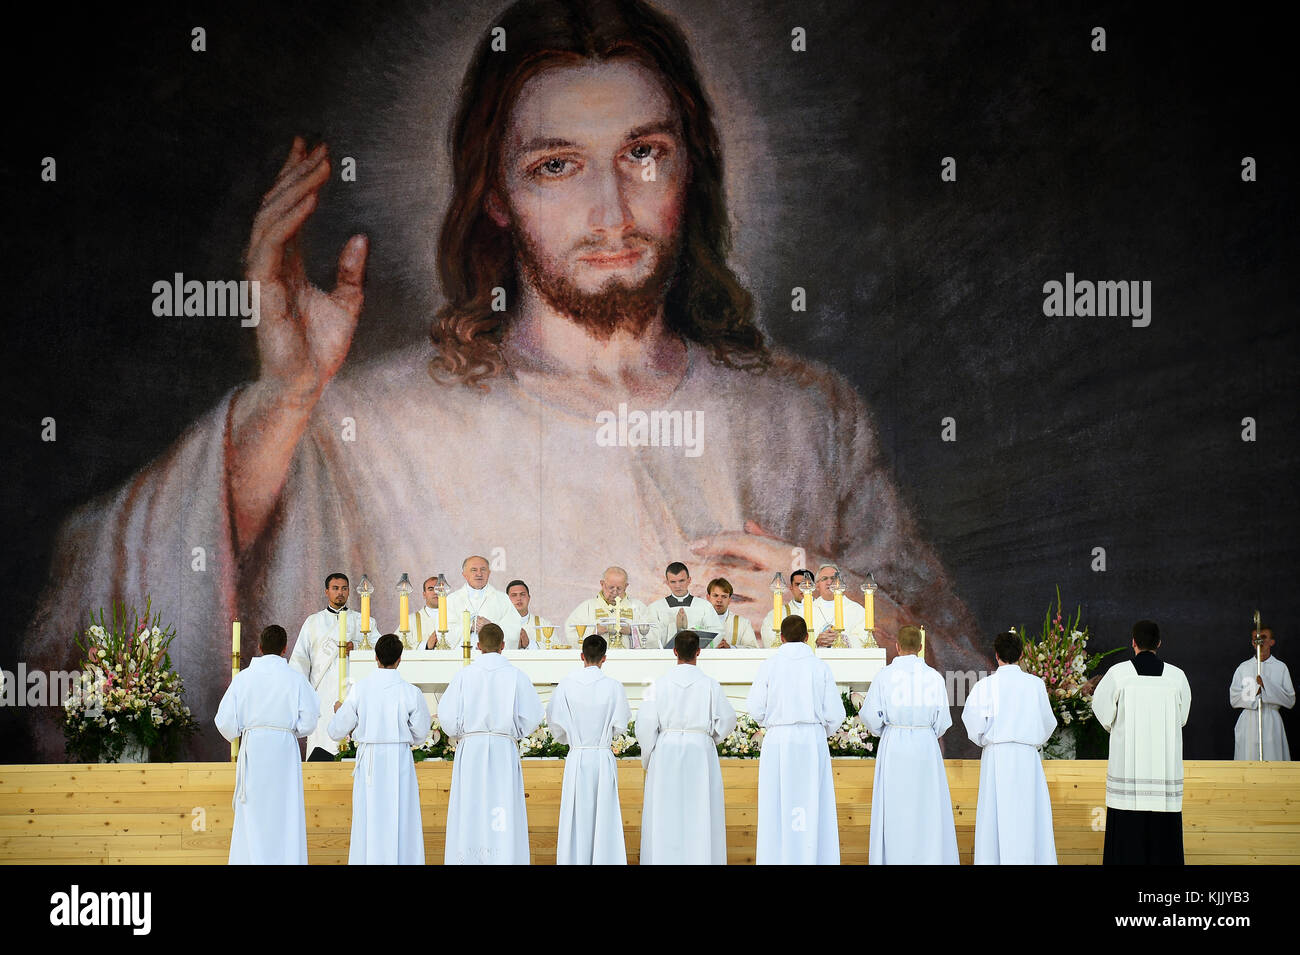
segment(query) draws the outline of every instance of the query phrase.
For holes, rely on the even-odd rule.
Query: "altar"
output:
[[[699,651],[698,667],[721,684],[733,705],[741,711],[760,664],[777,651],[773,649],[730,648]],[[623,684],[634,710],[652,683],[678,663],[672,650],[652,649],[610,649],[602,672]],[[402,677],[422,690],[430,702],[431,711],[436,711],[435,700],[464,665],[462,650],[405,650],[398,668]],[[830,666],[835,682],[846,692],[865,691],[887,659],[883,648],[816,648],[816,655]],[[578,648],[559,650],[506,650],[503,655],[528,676],[545,703],[552,688],[568,673],[582,666]],[[356,649],[350,654],[349,679],[356,681],[369,674],[376,668],[373,650]]]

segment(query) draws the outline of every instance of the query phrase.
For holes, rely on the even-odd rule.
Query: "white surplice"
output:
[[[1051,806],[1040,750],[1058,726],[1041,678],[1024,672],[1017,664],[1005,664],[976,683],[966,701],[961,717],[971,741],[982,747],[974,851],[974,864],[1019,864],[1052,865],[1057,864]]]
[[[643,801],[640,864],[726,864],[726,839],[724,791],[716,746],[736,725],[736,714],[720,684],[693,665],[679,663],[654,683],[636,715],[635,732],[642,751],[642,762],[647,770]]]
[[[1272,655],[1262,662],[1262,678],[1264,682],[1262,724],[1265,761],[1289,761],[1291,757],[1280,709],[1293,707],[1296,700],[1295,690],[1287,666]],[[1257,670],[1257,660],[1253,657],[1240,664],[1234,674],[1230,690],[1230,703],[1233,708],[1242,710],[1236,722],[1234,730],[1234,760],[1259,760],[1259,730]]]
[[[306,677],[319,698],[320,710],[316,727],[308,737],[307,746],[308,757],[316,747],[335,755],[338,750],[337,743],[328,736],[327,727],[334,713],[333,704],[339,700],[338,685],[338,659],[339,621],[338,614],[329,609],[323,609],[306,617],[289,658],[289,665]],[[347,640],[357,647],[361,644],[359,612],[348,610],[346,622]],[[370,619],[372,642],[378,634],[375,621]],[[350,682],[351,678],[345,672],[345,679]]]
[[[438,719],[445,733],[458,740],[447,816],[445,864],[529,864],[530,856],[526,809],[518,740],[535,730],[543,718],[542,704],[529,678],[497,652],[482,654],[455,676],[438,703]]]
[[[846,712],[829,666],[817,658],[806,642],[787,643],[760,665],[746,702],[749,715],[765,728],[759,767],[757,864],[840,864],[839,832],[828,738],[842,723]]]
[[[463,612],[469,611],[472,622],[475,617],[495,623],[505,632],[509,622],[518,616],[507,595],[489,584],[476,591],[467,584],[447,595],[449,633],[446,637],[450,648],[460,648],[464,629]],[[471,645],[477,644],[477,638],[471,632]]]
[[[1190,687],[1183,671],[1166,662],[1159,677],[1140,675],[1131,660],[1116,664],[1108,670],[1096,687],[1093,698],[1093,713],[1110,735],[1105,806],[1128,811],[1181,812],[1184,776],[1182,753],[1182,729],[1189,717],[1191,697]]]
[[[505,650],[519,650],[520,634],[521,629],[525,631],[529,641],[526,650],[541,650],[543,638],[540,629],[554,626],[548,619],[538,614],[530,612],[522,616],[512,606],[512,612],[503,628],[505,639]],[[552,642],[562,642],[562,633],[552,631]]]
[[[572,611],[566,621],[565,630],[569,644],[574,647],[580,647],[583,638],[597,633],[596,624],[599,619],[614,616],[613,605],[607,603],[599,592],[595,597],[583,601]],[[652,624],[643,642],[638,633],[635,638],[645,648],[655,648],[663,645],[657,639],[657,628],[644,602],[626,596],[621,603],[621,624],[640,623]],[[586,625],[582,639],[577,636],[576,625]],[[630,634],[624,634],[624,647],[631,647],[632,641]]]
[[[959,860],[949,786],[938,740],[952,724],[943,677],[913,654],[901,655],[876,674],[858,715],[873,733],[880,736],[872,791],[869,864],[959,864]]]
[[[352,687],[328,726],[330,737],[339,741],[350,734],[357,745],[357,756],[353,774],[353,804],[349,864],[424,864],[424,844],[418,785],[411,748],[426,740],[432,721],[423,693],[401,677],[396,669],[378,668]]]
[[[304,676],[289,667],[283,656],[256,656],[250,662],[249,667],[235,676],[220,702],[215,719],[217,728],[227,740],[241,738],[236,773],[235,809],[229,864],[308,864],[301,756],[297,740],[310,732],[318,724],[319,700]]]
[[[844,629],[843,642],[848,647],[862,647],[865,642],[865,631],[866,615],[864,606],[845,595],[842,600]],[[809,630],[809,642],[814,643],[827,627],[832,627],[834,623],[834,601],[816,597],[813,601],[813,622]],[[800,602],[795,612],[802,615],[802,606]]]
[[[651,636],[657,646],[662,647],[681,629],[699,630],[706,629],[703,625],[706,620],[713,620],[715,616],[710,605],[705,598],[688,593],[682,600],[688,602],[678,606],[669,606],[667,595],[650,603],[646,608],[650,619],[654,624]],[[685,611],[686,623],[685,627],[679,627],[677,623],[678,610]]]
[[[585,666],[566,675],[555,688],[547,708],[546,722],[556,741],[571,746],[565,762],[557,847],[557,864],[626,864],[624,832],[618,789],[617,761],[611,749],[612,738],[625,732],[631,716],[623,684],[604,675],[598,666]]]

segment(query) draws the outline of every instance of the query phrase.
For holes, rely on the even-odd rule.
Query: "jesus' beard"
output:
[[[676,271],[678,256],[676,238],[657,241],[643,233],[633,233],[629,238],[641,240],[654,258],[654,266],[649,276],[636,285],[626,285],[614,276],[595,292],[583,292],[566,276],[549,265],[523,234],[516,233],[514,237],[519,256],[522,279],[531,285],[548,305],[588,331],[600,341],[607,341],[615,331],[627,331],[635,338],[640,337],[661,308]]]

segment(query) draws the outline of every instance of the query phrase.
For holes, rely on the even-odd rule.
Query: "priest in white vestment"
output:
[[[508,615],[503,630],[505,637],[505,649],[510,650],[524,649],[529,650],[542,650],[545,637],[543,628],[552,628],[551,642],[563,642],[563,632],[557,633],[550,620],[532,610],[530,591],[525,581],[517,579],[507,585],[506,594],[512,605],[513,615]]]
[[[1041,678],[1023,671],[1018,664],[1023,651],[1022,638],[1014,631],[999,634],[993,643],[998,670],[974,684],[961,715],[970,740],[982,748],[973,859],[975,864],[1053,865],[1057,864],[1051,804],[1040,751],[1058,725]]]
[[[457,741],[447,819],[445,851],[445,864],[529,864],[530,854],[526,808],[518,741],[536,729],[544,716],[542,704],[529,678],[501,655],[505,635],[497,624],[485,624],[478,633],[480,655],[454,677],[438,703],[438,718],[444,732]]]
[[[246,669],[235,676],[220,702],[215,719],[217,728],[227,740],[240,739],[233,804],[235,812],[229,858],[229,864],[308,864],[301,757],[298,741],[316,727],[319,713],[319,700],[304,676],[286,664],[287,632],[274,624],[264,629],[259,640],[261,655],[253,658]]]
[[[1280,709],[1293,707],[1297,698],[1288,667],[1271,653],[1275,642],[1271,629],[1266,628],[1252,634],[1252,647],[1258,641],[1263,665],[1253,656],[1240,664],[1234,674],[1230,689],[1230,705],[1241,711],[1234,728],[1234,760],[1260,760],[1260,702],[1262,698],[1263,755],[1264,761],[1290,761],[1289,745]]]
[[[339,701],[339,660],[340,614],[346,614],[347,654],[361,643],[360,613],[346,609],[350,583],[344,574],[333,573],[326,581],[326,607],[308,616],[301,628],[289,660],[290,666],[306,677],[319,698],[320,711],[317,725],[307,739],[307,752],[309,761],[331,761],[338,750],[337,743],[329,737],[327,728],[334,711],[334,703]],[[381,635],[372,617],[369,623],[372,640]],[[345,672],[345,684],[352,680]]]
[[[699,624],[699,630],[718,634],[711,646],[715,648],[759,648],[752,626],[747,619],[735,613],[730,605],[733,594],[732,584],[724,578],[716,578],[708,583],[707,592],[709,610]]]
[[[770,609],[770,576],[799,548],[815,563],[836,557],[855,581],[870,568],[879,582],[875,608],[882,633],[923,618],[942,667],[976,667],[975,626],[901,496],[870,408],[843,374],[775,345],[764,335],[729,250],[721,149],[691,150],[685,144],[719,142],[711,108],[685,110],[662,71],[621,62],[584,63],[598,23],[573,28],[575,60],[511,85],[487,86],[495,71],[473,67],[456,87],[474,123],[452,137],[450,166],[457,170],[437,262],[444,306],[412,340],[368,361],[349,355],[357,323],[375,329],[364,283],[370,237],[354,234],[330,263],[306,262],[300,235],[337,172],[328,144],[295,140],[274,182],[240,182],[240,195],[265,196],[248,233],[246,278],[261,288],[255,381],[236,382],[163,453],[110,492],[69,515],[56,542],[46,591],[17,656],[46,671],[75,668],[76,649],[65,636],[82,628],[84,607],[147,593],[177,617],[172,654],[200,720],[215,712],[228,648],[218,621],[283,618],[310,612],[319,564],[364,567],[375,581],[455,559],[469,541],[509,543],[508,569],[564,608],[584,600],[612,545],[624,549],[633,580],[654,581],[671,555],[688,555],[702,580],[726,575],[751,621]],[[656,177],[635,185],[654,197],[625,205],[616,236],[600,225],[627,160],[597,144],[651,125],[669,127]],[[544,157],[548,168],[512,166],[497,190],[478,189],[479,170],[505,170],[508,144],[561,140],[603,156],[601,173],[577,177],[565,157]],[[485,24],[474,63],[555,53],[513,35],[506,53]],[[62,730],[50,713],[38,744],[52,758],[63,753]],[[214,730],[195,742],[194,751],[217,759],[224,747]],[[196,574],[182,556],[202,545],[208,571]],[[374,238],[393,249],[401,239],[383,231]],[[504,311],[491,289],[512,288]],[[331,273],[327,289],[304,278]],[[655,42],[635,25],[636,43]]]
[[[470,613],[471,635],[476,634],[482,626],[490,621],[503,629],[513,620],[514,610],[508,597],[489,583],[490,572],[488,560],[481,556],[476,555],[465,559],[462,569],[465,585],[447,595],[449,629],[447,641],[450,648],[459,648],[462,644],[464,612]]]
[[[781,646],[780,628],[785,617],[802,614],[802,596],[799,587],[805,577],[810,581],[815,581],[815,576],[810,570],[800,569],[790,572],[789,583],[790,599],[783,601],[783,611],[780,619],[774,620],[772,610],[767,611],[756,634],[760,647],[777,648]],[[810,640],[810,644],[816,642]]]
[[[375,644],[376,669],[352,687],[343,702],[337,706],[327,731],[337,742],[350,735],[358,748],[353,774],[352,815],[349,864],[424,865],[425,855],[418,783],[411,749],[426,740],[432,721],[423,693],[398,674],[403,646],[397,634],[385,634]]]
[[[919,628],[908,626],[898,630],[898,657],[876,674],[858,714],[866,726],[879,737],[871,804],[869,864],[959,864],[954,818],[946,772],[938,740],[952,724],[943,676],[919,659],[921,637]]]
[[[626,865],[626,850],[618,787],[617,760],[611,748],[613,738],[625,732],[631,718],[624,685],[602,673],[607,641],[597,635],[588,635],[583,642],[581,657],[584,666],[566,675],[553,690],[547,709],[546,722],[555,740],[570,747],[565,763],[557,845],[557,864]]]
[[[808,630],[802,618],[791,616],[782,623],[782,647],[760,665],[746,702],[749,715],[765,728],[759,766],[757,864],[840,864],[838,820],[828,738],[842,723],[845,713],[841,695],[828,664],[818,659],[808,644]]]
[[[736,727],[736,714],[720,684],[694,666],[699,652],[699,637],[692,631],[675,633],[673,650],[679,663],[654,683],[636,715],[635,728],[646,773],[642,814],[640,864],[727,864],[724,790],[716,745]]]
[[[1103,864],[1182,865],[1184,861],[1181,811],[1183,795],[1182,729],[1190,713],[1191,691],[1184,672],[1156,656],[1161,643],[1159,628],[1153,621],[1141,620],[1132,629],[1133,660],[1115,664],[1101,679],[1093,694],[1093,712],[1100,723],[1110,734],[1105,803],[1107,808]]]
[[[647,609],[654,628],[651,635],[655,647],[664,647],[671,636],[681,630],[700,630],[709,613],[709,605],[705,599],[697,597],[689,592],[691,578],[687,566],[678,560],[667,566],[663,578],[670,593],[650,603]]]
[[[810,642],[823,647],[832,646],[836,639],[834,605],[833,580],[839,572],[837,565],[829,564],[819,567],[815,581],[816,588],[812,604],[812,624],[810,628]],[[850,598],[847,593],[842,596],[843,629],[842,640],[845,647],[861,647],[865,644],[866,628],[866,614],[864,606]],[[801,601],[796,612],[803,614]]]
[[[602,628],[600,634],[608,640],[612,634],[613,622],[617,617],[624,648],[656,648],[660,646],[653,618],[645,604],[638,600],[627,596],[628,574],[622,567],[610,566],[602,574],[599,591],[596,596],[582,601],[567,617],[565,628],[568,643],[572,646],[580,646],[585,635],[597,632],[598,623]],[[582,637],[578,635],[577,628],[580,624],[586,628]],[[648,633],[643,637],[639,631],[649,624]],[[632,624],[644,625],[634,633]]]

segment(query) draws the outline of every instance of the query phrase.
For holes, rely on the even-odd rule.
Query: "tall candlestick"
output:
[[[369,633],[369,622],[371,618],[370,607],[370,594],[362,594],[361,598],[360,619],[360,629]],[[404,615],[402,619],[406,619]]]
[[[438,622],[437,629],[444,633],[448,630],[447,615],[447,611],[445,599],[440,594],[438,606]]]
[[[234,679],[240,673],[240,647],[241,625],[237,619],[233,622],[232,633],[232,685]],[[231,742],[231,760],[235,761],[238,755],[239,747],[239,736]]]
[[[840,631],[844,631],[844,622],[843,593],[838,591],[834,593],[834,620],[833,629]]]
[[[773,591],[773,623],[772,630],[779,634],[785,608],[782,591]]]
[[[865,615],[866,619],[865,624],[865,629],[869,631],[874,631],[874,590],[865,591],[864,603]]]
[[[468,665],[471,659],[470,634],[471,636],[471,616],[468,610],[462,612],[463,641],[462,642],[463,664]]]
[[[409,630],[409,595],[405,593],[399,594],[399,622],[403,631]]]
[[[347,633],[347,609],[342,609],[338,615],[339,620],[338,659],[338,700],[342,701],[345,694],[345,676]]]
[[[802,613],[805,623],[810,635],[813,633],[813,602],[812,591],[810,590],[803,593],[802,609]],[[815,637],[810,638],[815,640]]]
[[[1258,742],[1258,753],[1260,762],[1264,760],[1262,724],[1263,709],[1262,688],[1259,684],[1262,680],[1262,645],[1261,620],[1260,612],[1256,610],[1253,615],[1254,632],[1253,637],[1256,643],[1257,669],[1256,699]]]

